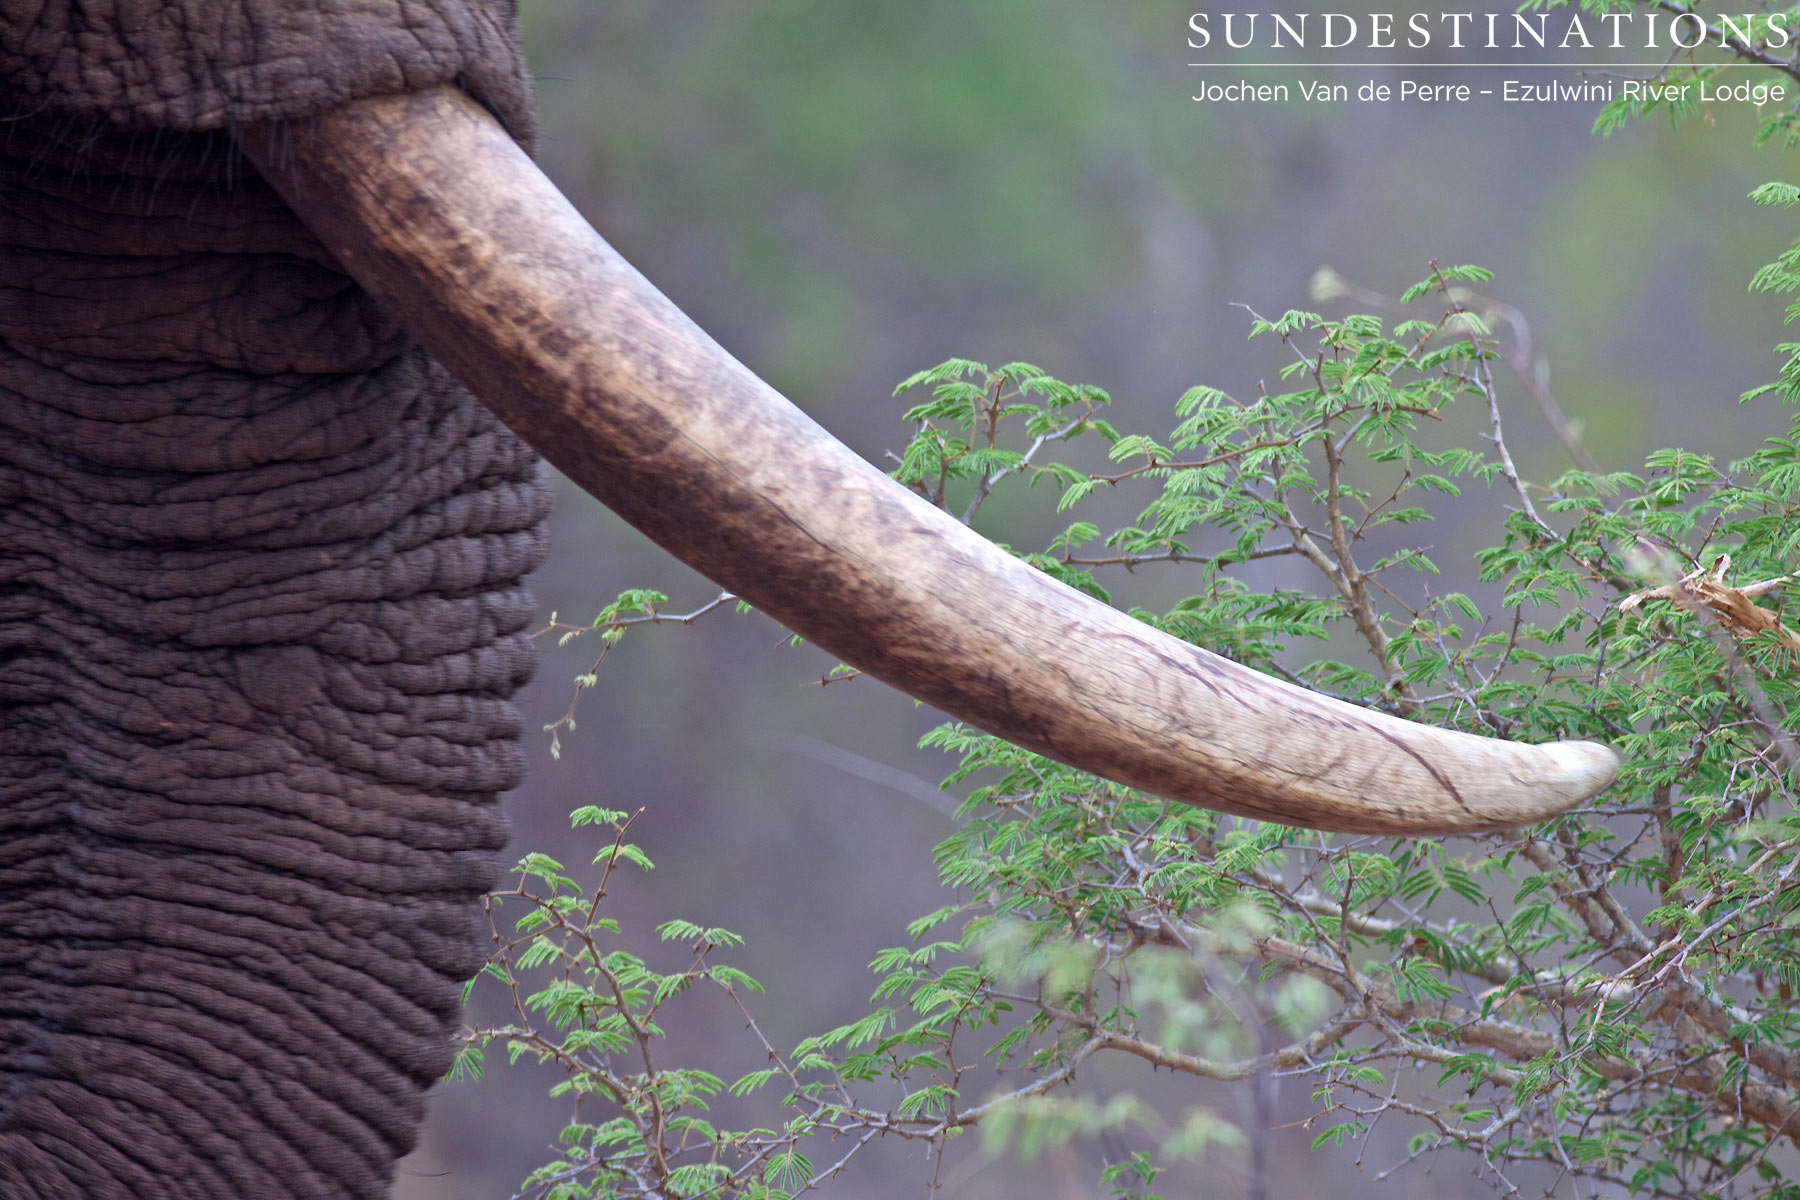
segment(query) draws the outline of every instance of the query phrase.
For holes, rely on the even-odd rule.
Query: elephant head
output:
[[[378,1196],[414,1135],[424,1090],[445,1069],[460,984],[480,962],[472,917],[505,836],[495,796],[519,782],[518,722],[507,700],[531,670],[522,577],[541,560],[547,495],[531,446],[688,563],[836,655],[955,716],[1073,765],[1179,800],[1289,823],[1362,831],[1452,832],[1516,825],[1559,811],[1606,784],[1613,756],[1592,744],[1514,745],[1405,723],[1276,682],[1165,636],[1039,575],[861,462],[717,347],[605,245],[529,162],[530,102],[508,5],[475,1],[0,3],[0,615],[0,1196]]]

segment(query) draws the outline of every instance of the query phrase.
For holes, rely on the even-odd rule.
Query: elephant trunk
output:
[[[1514,744],[1399,720],[1288,685],[1183,643],[1074,591],[1015,559],[861,460],[724,351],[604,242],[484,110],[454,89],[353,102],[306,123],[264,126],[243,139],[245,152],[358,281],[507,423],[575,481],[676,556],[839,658],[969,723],[1071,765],[1168,798],[1288,824],[1362,832],[1457,833],[1520,825],[1560,812],[1604,787],[1617,767],[1612,752],[1594,743]]]

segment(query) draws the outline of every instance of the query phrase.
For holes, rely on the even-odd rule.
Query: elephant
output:
[[[718,347],[606,245],[531,164],[532,98],[507,0],[0,0],[0,940],[0,1197],[382,1196],[415,1137],[426,1089],[445,1072],[462,983],[479,967],[478,898],[496,883],[506,824],[498,801],[524,770],[512,693],[532,672],[524,576],[543,560],[548,493],[540,454],[676,555],[830,653],[954,716],[1072,765],[1169,798],[1290,824],[1407,834],[1516,826],[1558,812],[1605,786],[1617,762],[1597,744],[1518,745],[1434,729],[1336,702],[1213,657],[1049,580],[865,464]]]

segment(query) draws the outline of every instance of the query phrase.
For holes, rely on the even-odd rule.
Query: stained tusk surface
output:
[[[1612,751],[1591,742],[1518,745],[1396,719],[1294,687],[1173,639],[1026,566],[867,464],[730,356],[630,266],[590,226],[482,108],[452,89],[358,101],[312,121],[249,131],[242,148],[356,279],[497,414],[572,479],[677,557],[839,658],[966,722],[1073,766],[1172,799],[1288,824],[1361,832],[1454,833],[1522,825],[1562,811],[1606,786],[1618,766]]]

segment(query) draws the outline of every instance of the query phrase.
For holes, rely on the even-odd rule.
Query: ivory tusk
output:
[[[1521,825],[1554,815],[1605,787],[1618,767],[1613,752],[1595,743],[1520,744],[1457,733],[1380,714],[1286,684],[1171,638],[1028,567],[868,465],[723,350],[625,261],[593,230],[484,109],[455,90],[441,90],[360,100],[311,121],[250,131],[242,148],[351,275],[505,421],[576,482],[680,559],[844,661],[968,723],[1073,766],[1167,798],[1293,825],[1360,832],[1452,834]]]

